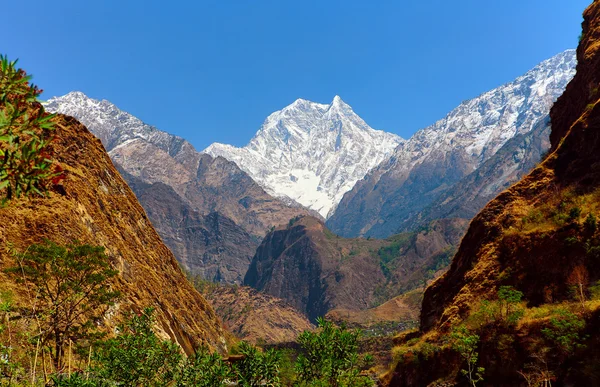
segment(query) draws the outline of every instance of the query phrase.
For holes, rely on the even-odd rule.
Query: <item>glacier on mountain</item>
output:
[[[291,199],[327,217],[346,192],[371,169],[386,159],[403,140],[397,135],[373,129],[362,120],[338,95],[330,104],[322,104],[300,99],[281,110],[273,113],[267,118],[258,132],[245,147],[239,148],[224,144],[214,143],[203,151],[215,157],[221,156],[235,163],[246,172],[268,192],[275,196]]]

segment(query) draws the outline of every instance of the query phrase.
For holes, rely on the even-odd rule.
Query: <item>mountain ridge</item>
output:
[[[346,194],[326,223],[335,232],[346,237],[361,236],[385,237],[403,230],[411,218],[464,177],[477,169],[515,135],[527,133],[548,113],[553,102],[562,92],[573,75],[576,58],[573,50],[568,50],[541,63],[515,80],[462,103],[445,117],[434,124],[417,132],[409,139],[399,145],[392,156],[374,168]]]

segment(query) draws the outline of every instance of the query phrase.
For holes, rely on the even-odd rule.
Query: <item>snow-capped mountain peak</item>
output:
[[[245,147],[240,148],[218,143],[213,144],[203,151],[213,156],[221,156],[237,163],[239,167],[248,173],[270,193],[276,196],[289,198],[307,207],[317,211],[326,217],[347,191],[371,169],[387,158],[403,140],[396,135],[373,129],[349,107],[337,94],[330,104],[323,104],[301,99],[295,101],[286,107],[269,115],[260,129]]]

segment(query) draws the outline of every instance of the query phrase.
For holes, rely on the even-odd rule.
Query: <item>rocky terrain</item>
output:
[[[200,344],[225,353],[226,347],[224,332],[218,319],[208,302],[192,286],[186,279],[173,255],[161,240],[135,196],[115,168],[99,140],[74,118],[60,115],[54,119],[56,124],[54,148],[56,159],[67,173],[65,181],[47,198],[24,199],[14,201],[8,206],[0,208],[0,244],[24,251],[30,244],[41,243],[45,238],[65,245],[75,241],[105,247],[112,264],[120,272],[111,285],[124,294],[122,299],[101,324],[108,330],[114,327],[121,312],[131,310],[139,312],[146,307],[156,308],[157,326],[160,334],[176,342],[188,353],[192,353]],[[27,303],[26,289],[12,281],[4,272],[0,270],[0,282],[15,293],[18,302]],[[0,254],[0,267],[5,268],[13,263],[7,249],[1,249]]]
[[[388,157],[402,140],[396,135],[372,129],[337,95],[330,104],[322,104],[300,99],[281,110],[273,113],[267,118],[261,128],[245,147],[237,148],[229,145],[214,143],[203,152],[233,161],[271,194],[278,197],[288,198],[318,212],[324,217],[329,216],[346,192],[371,169]]]
[[[233,283],[243,278],[249,261],[249,254],[271,227],[286,223],[294,216],[313,213],[297,206],[293,207],[270,196],[244,172],[233,163],[221,158],[199,153],[187,141],[159,130],[146,124],[107,101],[94,100],[79,92],[73,92],[61,97],[50,99],[46,105],[47,110],[70,115],[82,121],[104,144],[112,160],[120,169],[139,197],[151,220],[169,247],[187,270],[202,273],[210,280]],[[170,217],[177,214],[184,215],[177,219]],[[170,196],[162,198],[158,194]]]
[[[315,328],[304,315],[282,300],[245,286],[235,286],[205,284],[200,289],[214,309],[226,328],[238,338],[255,344],[268,345],[294,342],[300,333],[306,330],[311,330]]]
[[[215,282],[231,284],[241,282],[259,243],[256,237],[252,236],[230,219],[215,211],[204,216],[193,208],[178,195],[174,191],[171,187],[163,183],[146,183],[120,169],[121,174],[132,189],[165,243],[179,260],[180,264],[191,274],[195,274]]]
[[[459,241],[467,225],[465,220],[446,220],[434,223],[419,232],[401,234],[385,240],[349,239],[342,238],[330,232],[320,220],[312,217],[295,218],[286,226],[279,227],[267,235],[257,250],[244,280],[245,284],[266,293],[285,300],[308,316],[312,321],[334,309],[364,310],[378,305],[397,295],[423,285],[423,279],[447,264],[453,248]]]
[[[573,76],[576,60],[574,50],[569,50],[543,62],[527,73],[514,81],[463,103],[444,118],[433,125],[419,131],[408,140],[400,144],[391,157],[372,170],[347,193],[327,222],[328,227],[338,234],[349,237],[358,236],[386,237],[406,229],[419,218],[420,212],[466,176],[478,169],[513,137],[529,133],[548,113],[551,106]],[[512,174],[509,173],[494,185],[500,189],[508,184]],[[545,149],[534,148],[533,155],[541,154]],[[477,197],[477,203],[485,202],[486,198]],[[441,213],[452,212],[451,209],[441,209]],[[488,199],[490,193],[482,192]],[[494,190],[492,197],[499,192]]]
[[[420,319],[420,331],[396,337],[398,363],[391,372],[387,381],[390,386],[420,386],[433,384],[467,382],[466,374],[458,372],[465,364],[458,351],[452,351],[444,342],[458,325],[477,334],[474,351],[478,354],[477,366],[484,372],[482,385],[507,386],[544,385],[585,386],[597,385],[600,359],[598,326],[600,319],[598,295],[594,290],[600,279],[598,218],[600,193],[600,97],[598,90],[600,78],[600,1],[595,1],[584,13],[583,31],[577,53],[577,74],[551,109],[551,148],[548,157],[524,178],[494,199],[474,218],[453,260],[449,271],[426,289]],[[484,308],[500,298],[500,291],[507,286],[522,294],[518,321],[513,324],[495,316],[489,321],[479,318]],[[573,288],[581,289],[578,297],[573,294]],[[424,347],[430,355],[424,356]]]

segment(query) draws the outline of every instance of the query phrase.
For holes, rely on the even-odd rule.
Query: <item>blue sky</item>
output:
[[[0,52],[20,60],[20,65],[34,75],[36,83],[45,90],[44,98],[79,90],[94,98],[107,99],[152,125],[187,138],[200,150],[215,141],[244,146],[269,114],[300,98],[326,103],[338,94],[374,128],[387,130],[405,137],[441,118],[462,101],[516,78],[543,60],[577,44],[582,12],[591,0],[418,1],[286,0],[113,1],[31,1],[3,3],[3,33],[0,39]]]

